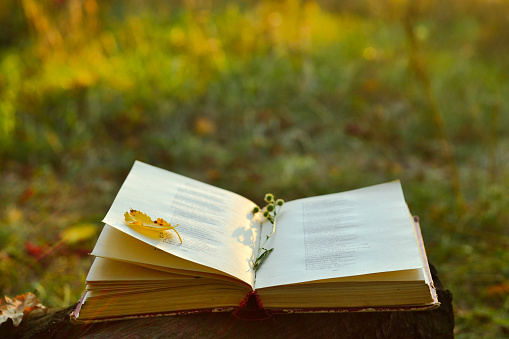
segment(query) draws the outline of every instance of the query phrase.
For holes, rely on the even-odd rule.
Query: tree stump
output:
[[[232,313],[212,313],[163,317],[157,317],[80,325],[71,325],[69,315],[76,305],[61,310],[50,310],[46,316],[36,319],[23,320],[18,327],[14,327],[10,319],[0,326],[0,338],[7,338],[120,338],[124,337],[135,338],[170,338],[174,337],[201,338],[233,337],[238,338],[294,338],[298,337],[313,338],[447,338],[454,338],[454,318],[452,304],[452,294],[442,286],[434,266],[430,264],[431,272],[441,306],[437,309],[426,311],[371,312],[323,314],[275,314],[268,318],[260,320],[241,320]],[[245,312],[257,312],[249,309]]]

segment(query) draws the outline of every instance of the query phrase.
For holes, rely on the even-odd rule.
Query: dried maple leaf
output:
[[[33,293],[28,292],[12,299],[5,295],[5,301],[0,299],[0,324],[4,323],[9,318],[11,318],[13,322],[14,326],[18,326],[22,320],[22,319],[27,317],[33,310],[39,309],[45,312],[48,311],[46,307],[42,305]]]
[[[142,212],[132,209],[124,214],[126,224],[129,226],[136,226],[143,227],[148,229],[160,231],[165,230],[172,230],[176,233],[179,239],[182,244],[182,240],[179,234],[175,229],[178,225],[173,226],[162,218],[158,218],[155,222],[149,216]]]

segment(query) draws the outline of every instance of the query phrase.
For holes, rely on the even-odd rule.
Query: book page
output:
[[[177,256],[224,272],[252,285],[254,275],[250,265],[258,235],[259,225],[254,221],[251,211],[256,204],[237,194],[152,166],[136,161],[115,199],[103,222],[150,245]],[[131,209],[142,211],[153,219],[162,218],[173,225],[178,224],[177,229],[184,243],[181,243],[173,230],[159,232],[138,227],[130,227],[125,224],[124,213]]]
[[[206,276],[211,277],[219,275],[222,277],[235,277],[213,268],[190,261],[161,250],[106,224],[103,229],[95,245],[91,255],[101,258],[112,259],[116,262],[120,263],[124,262],[131,263],[141,266],[152,268],[156,270],[196,276]],[[101,277],[97,274],[96,277]]]
[[[144,267],[124,262],[97,257],[94,260],[86,279],[87,282],[100,281],[102,282],[107,281],[151,281],[177,279],[181,280],[186,279],[192,280],[196,278],[189,276],[184,276],[177,274],[154,270]]]
[[[422,268],[423,264],[415,236],[413,222],[404,198],[400,183],[397,181],[347,192],[302,199],[286,203],[278,214],[276,222],[277,230],[265,247],[274,249],[256,274],[255,288],[260,288],[318,280],[384,272]],[[262,229],[262,237],[267,230]]]

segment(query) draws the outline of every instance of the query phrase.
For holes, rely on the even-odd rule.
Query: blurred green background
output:
[[[79,299],[91,261],[89,254],[102,227],[101,222],[135,159],[239,193],[260,204],[266,191],[286,200],[353,189],[400,178],[412,213],[419,216],[429,259],[437,268],[443,283],[454,295],[457,338],[500,337],[509,335],[509,198],[507,192],[509,185],[509,2],[504,0],[340,1],[184,1],[175,3],[152,1],[40,0],[1,1],[0,7],[0,291],[10,296],[34,290],[43,304],[52,307],[66,307]]]

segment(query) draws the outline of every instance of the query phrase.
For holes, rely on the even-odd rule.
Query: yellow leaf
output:
[[[73,244],[93,238],[96,234],[98,230],[97,226],[95,224],[87,223],[81,223],[83,224],[78,224],[65,229],[61,233],[61,237],[65,242],[69,244]]]
[[[178,225],[173,226],[162,218],[158,218],[155,222],[149,216],[142,212],[132,209],[124,214],[126,224],[129,226],[137,226],[153,230],[161,231],[166,230],[173,230],[178,236],[181,243],[183,242],[179,234],[175,229]]]

